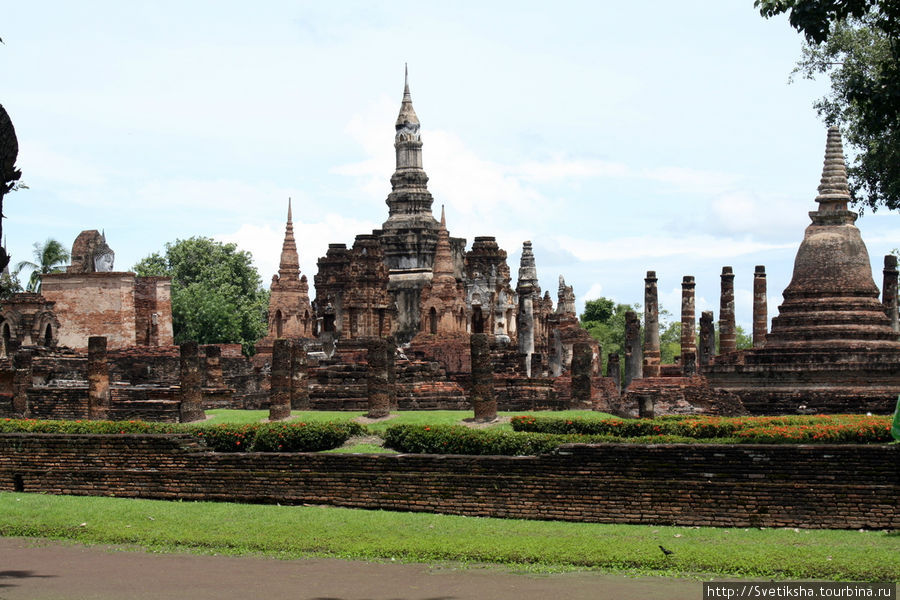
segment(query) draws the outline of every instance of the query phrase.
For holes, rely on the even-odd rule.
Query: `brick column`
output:
[[[180,422],[191,422],[205,419],[205,413],[202,407],[202,377],[200,369],[199,352],[199,347],[196,341],[188,341],[180,345]]]
[[[209,345],[204,348],[205,362],[205,383],[206,387],[219,389],[224,388],[224,380],[221,362],[221,350],[219,346],[213,345]]]
[[[763,348],[766,342],[768,321],[767,310],[767,288],[765,266],[761,265],[755,266],[753,292],[753,348]]]
[[[108,418],[110,403],[110,381],[107,357],[107,338],[102,336],[91,336],[88,340],[88,358],[87,371],[89,388],[88,389],[88,418],[94,420],[100,420]]]
[[[898,258],[894,255],[885,255],[884,259],[883,282],[883,304],[892,328],[896,332],[900,332],[900,320],[898,320]]]
[[[619,354],[609,353],[607,359],[607,376],[612,378],[617,392],[621,390],[621,381],[620,358]]]
[[[721,276],[720,312],[719,329],[719,353],[724,354],[736,351],[736,334],[734,292],[734,274],[731,266],[723,266]],[[713,345],[713,351],[710,357],[715,355],[715,349]]]
[[[699,352],[698,356],[699,360],[699,365],[704,366],[710,364],[715,353],[715,332],[713,320],[713,311],[702,311],[700,321],[700,335]]]
[[[645,280],[644,311],[644,332],[642,377],[658,377],[660,372],[660,345],[659,341],[658,300],[657,278],[655,271],[648,271]]]
[[[386,418],[390,413],[390,386],[388,368],[388,341],[382,338],[375,338],[368,341],[367,346],[367,376],[368,418]]]
[[[13,365],[14,369],[13,382],[13,391],[12,408],[15,414],[24,418],[31,418],[31,413],[27,393],[33,384],[33,355],[31,350],[18,350],[13,356]]]
[[[625,390],[629,387],[632,381],[642,377],[642,360],[640,336],[640,329],[641,323],[634,311],[627,311],[625,321]]]
[[[389,398],[389,405],[391,410],[399,410],[399,405],[396,390],[396,340],[394,336],[389,336],[385,338],[387,342],[387,358],[388,380],[389,386],[388,390]]]
[[[695,282],[693,276],[684,276],[682,284],[682,303],[681,318],[682,322],[681,343],[681,363],[684,376],[688,377],[696,374],[696,352],[695,329]]]
[[[290,396],[290,405],[292,410],[310,410],[310,405],[308,383],[308,357],[305,345],[301,341],[296,341],[292,344],[291,353],[291,373]]]
[[[593,356],[593,350],[591,344],[584,342],[574,342],[571,368],[571,382],[572,408],[592,407],[592,388],[591,383]]]
[[[493,389],[493,370],[490,353],[489,334],[472,334],[470,342],[472,379],[472,402],[474,410],[475,421],[491,421],[497,419],[497,405]]]
[[[274,341],[270,380],[269,407],[269,421],[276,421],[285,419],[290,416],[291,403],[290,399],[291,377],[291,340],[279,338]]]

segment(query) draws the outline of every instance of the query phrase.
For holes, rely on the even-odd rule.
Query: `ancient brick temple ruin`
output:
[[[873,279],[868,251],[855,224],[857,214],[848,209],[849,195],[845,162],[839,130],[833,126],[829,129],[823,172],[816,199],[818,210],[809,213],[811,220],[796,255],[792,279],[783,293],[784,300],[763,343],[757,345],[754,327],[754,349],[718,357],[704,372],[712,386],[738,395],[749,410],[756,413],[809,412],[891,412],[900,391],[900,339],[896,328],[897,296],[895,259],[886,261],[883,301],[879,301],[879,291]]]
[[[143,419],[161,421],[193,420],[202,417],[200,384],[184,410],[183,352],[174,346],[169,278],[162,277],[137,277],[134,273],[113,271],[114,254],[99,231],[82,231],[73,243],[71,263],[63,273],[44,274],[40,293],[18,293],[0,305],[0,336],[3,350],[0,360],[0,416],[82,419],[91,418]],[[202,395],[207,406],[232,405],[235,394],[256,398],[259,379],[236,346],[205,346]],[[193,361],[200,365],[199,350]]]
[[[313,408],[366,409],[365,358],[371,338],[391,338],[399,352],[396,364],[396,401],[400,408],[467,408],[471,382],[470,335],[487,333],[494,365],[498,401],[501,408],[556,408],[570,405],[569,372],[575,343],[589,344],[592,357],[588,375],[592,379],[591,394],[579,401],[589,408],[594,400],[608,406],[607,396],[615,395],[612,382],[601,382],[599,347],[577,322],[574,292],[561,278],[556,310],[549,294],[541,295],[531,242],[524,242],[517,284],[514,289],[506,253],[492,236],[478,236],[467,251],[465,239],[450,237],[444,209],[439,222],[432,214],[433,198],[427,187],[428,178],[422,166],[422,138],[407,79],[395,128],[396,166],[387,200],[388,217],[380,229],[356,236],[352,248],[342,243],[330,244],[325,255],[318,259],[311,321],[305,320],[310,307],[305,275],[301,277],[289,210],[279,272],[273,279],[268,334],[258,345],[254,363],[264,371],[272,362],[272,342],[280,336],[300,342],[309,353],[309,401]]]
[[[476,398],[478,418],[491,420],[498,410],[590,408],[634,416],[679,413],[717,414],[890,411],[900,390],[900,349],[896,258],[885,258],[883,301],[874,282],[866,249],[848,206],[849,194],[839,132],[830,129],[817,209],[799,249],[785,299],[767,332],[766,275],[762,265],[754,272],[753,349],[737,350],[733,268],[722,268],[718,351],[713,312],[701,312],[698,340],[694,276],[682,281],[681,352],[678,365],[660,365],[659,310],[656,272],[646,272],[643,323],[636,312],[626,314],[625,355],[610,354],[604,378],[601,348],[578,323],[573,289],[560,275],[555,306],[549,292],[541,292],[532,242],[524,241],[515,286],[506,253],[492,236],[477,236],[468,250],[465,239],[451,237],[445,210],[435,220],[422,161],[422,139],[407,80],[395,129],[396,166],[387,198],[388,217],[379,230],[356,235],[351,246],[334,242],[318,260],[313,302],[307,277],[301,273],[290,200],[278,272],[272,279],[267,331],[251,361],[241,355],[239,345],[174,345],[169,280],[113,271],[113,254],[101,232],[83,231],[73,245],[72,264],[65,273],[45,275],[42,294],[18,294],[0,306],[0,415],[45,418],[139,418],[155,420],[197,420],[207,407],[269,408],[272,418],[284,418],[291,409],[367,410],[375,416],[397,409],[472,409]]]
[[[896,256],[885,257],[883,300],[873,279],[868,252],[855,223],[857,214],[847,209],[850,197],[839,129],[831,127],[828,134],[823,172],[816,199],[818,210],[809,213],[812,222],[807,228],[795,259],[792,280],[783,293],[784,300],[772,322],[772,331],[766,331],[767,317],[765,267],[757,266],[754,275],[753,348],[737,351],[735,343],[733,268],[724,266],[721,276],[720,331],[719,355],[714,356],[712,313],[703,313],[699,350],[695,341],[694,277],[684,277],[682,315],[682,350],[679,367],[662,374],[653,357],[658,350],[658,330],[655,273],[648,271],[647,282],[644,377],[633,380],[618,406],[623,413],[636,414],[650,402],[656,412],[708,412],[739,413],[745,409],[754,414],[870,412],[891,413],[900,394],[900,337],[898,333]]]
[[[73,244],[70,264],[64,273],[48,273],[42,277],[41,295],[54,306],[52,310],[59,322],[58,344],[79,351],[87,351],[89,337],[99,335],[107,337],[110,349],[122,349],[137,346],[166,346],[174,344],[170,293],[171,281],[165,277],[138,277],[134,273],[113,271],[113,252],[106,243],[105,236],[95,230],[87,230],[80,233]]]

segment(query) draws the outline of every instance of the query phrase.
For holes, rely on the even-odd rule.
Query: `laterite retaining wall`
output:
[[[328,454],[212,453],[186,435],[101,435],[1,434],[0,439],[0,490],[61,494],[293,504],[308,503],[363,508],[486,516],[619,523],[664,524],[735,527],[884,528],[900,529],[900,445],[566,445],[557,454],[534,457]]]

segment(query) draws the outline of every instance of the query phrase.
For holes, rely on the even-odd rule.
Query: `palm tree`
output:
[[[59,242],[49,237],[42,245],[39,241],[35,243],[33,252],[36,262],[24,261],[17,263],[14,273],[18,275],[24,268],[32,270],[26,289],[28,292],[40,293],[42,275],[49,273],[63,272],[61,266],[67,263],[70,257],[68,250]]]

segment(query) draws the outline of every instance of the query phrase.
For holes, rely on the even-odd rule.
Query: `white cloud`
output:
[[[729,258],[774,249],[793,247],[796,243],[784,244],[771,244],[744,239],[720,238],[704,234],[695,236],[675,237],[668,236],[622,237],[610,240],[588,240],[575,238],[568,236],[559,236],[555,238],[563,249],[567,250],[581,260],[589,261],[598,260],[614,260],[644,258],[668,258],[676,255],[701,256],[708,258]]]
[[[737,184],[739,178],[731,174],[715,171],[702,170],[687,168],[666,166],[639,170],[639,177],[673,186],[688,191],[701,191],[707,193],[720,193],[732,188]]]
[[[298,198],[297,190],[280,186],[269,182],[250,182],[232,179],[201,180],[181,179],[169,181],[157,180],[146,182],[137,189],[133,201],[134,205],[168,210],[172,219],[190,218],[189,212],[194,211],[217,215],[227,215],[230,219],[248,221],[259,215],[261,204],[272,203],[268,206],[286,207],[287,198],[293,196],[295,211],[304,198]]]
[[[613,177],[625,177],[629,175],[629,168],[623,163],[609,161],[585,159],[566,159],[558,157],[551,161],[545,162],[530,161],[509,167],[508,172],[526,181],[535,182],[545,182],[555,180],[576,178]]]
[[[749,234],[769,239],[787,239],[796,240],[797,235],[809,222],[808,211],[812,209],[806,202],[779,197],[764,197],[752,192],[743,190],[724,193],[714,198],[710,203],[709,219],[706,224],[709,229],[714,231],[735,234]]]
[[[99,168],[79,158],[58,152],[52,148],[24,140],[20,144],[20,151],[17,164],[28,177],[23,176],[23,180],[42,180],[55,183],[83,187],[96,187],[104,185],[107,180],[106,174]]]
[[[599,298],[603,296],[603,285],[600,283],[594,283],[582,296],[582,306],[585,301]]]
[[[310,294],[313,295],[313,277],[317,271],[316,263],[319,257],[324,256],[329,243],[345,243],[350,247],[356,234],[367,233],[373,229],[373,224],[331,213],[325,216],[324,220],[319,222],[305,222],[293,219],[294,233],[300,261],[301,273],[307,276],[310,286]],[[236,232],[213,235],[219,241],[236,243],[241,249],[251,252],[263,282],[264,287],[268,288],[271,278],[278,270],[280,255],[284,237],[284,228],[270,225],[258,225],[244,224]]]

